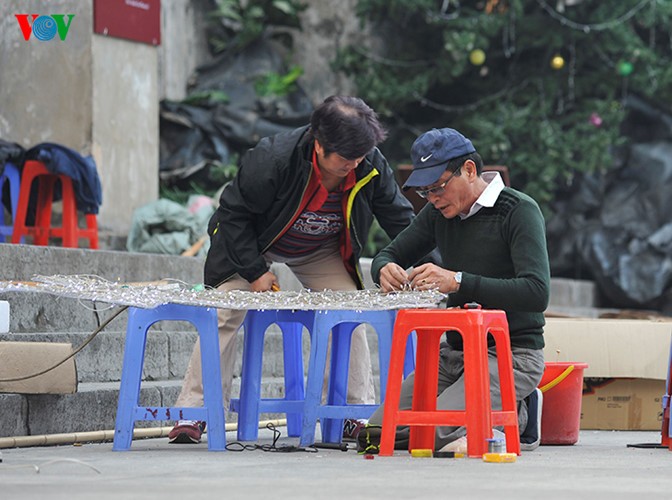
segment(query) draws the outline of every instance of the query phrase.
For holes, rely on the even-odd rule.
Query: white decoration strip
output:
[[[202,285],[192,285],[174,280],[165,280],[149,283],[134,283],[112,282],[96,276],[87,275],[34,276],[31,282],[0,281],[0,292],[37,292],[91,301],[145,308],[152,308],[164,304],[171,303],[227,309],[262,310],[381,310],[436,307],[446,296],[438,291],[422,291],[406,290],[386,294],[376,290],[350,291],[319,291],[303,290],[298,292],[286,291],[269,292],[223,291],[207,288]]]

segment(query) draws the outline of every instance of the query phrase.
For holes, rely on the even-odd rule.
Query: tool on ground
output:
[[[329,449],[340,450],[344,452],[348,451],[348,445],[344,443],[315,443],[311,445],[311,447],[321,449]]]

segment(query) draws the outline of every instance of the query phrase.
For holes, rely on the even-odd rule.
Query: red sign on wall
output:
[[[160,0],[94,0],[94,33],[155,45],[159,45],[161,32],[160,23]]]

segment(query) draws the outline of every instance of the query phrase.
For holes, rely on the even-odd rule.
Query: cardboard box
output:
[[[669,368],[670,347],[672,338],[672,321],[614,319],[547,318],[545,333],[546,346],[544,350],[546,361],[585,362],[589,366],[584,372],[584,385],[581,424],[581,429],[632,430],[661,430],[662,397],[665,392],[665,382]]]
[[[40,372],[58,363],[72,353],[72,346],[68,343],[16,342],[0,342],[0,380],[18,378]],[[0,392],[7,393],[34,394],[71,394],[77,391],[77,374],[74,357],[57,367],[41,375],[23,380],[11,382],[0,382]]]
[[[580,429],[616,430],[651,430],[660,431],[662,426],[662,397],[665,392],[665,380],[613,378],[586,378],[584,382],[582,401]]]

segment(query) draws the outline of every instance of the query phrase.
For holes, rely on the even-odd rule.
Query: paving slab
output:
[[[327,450],[288,453],[256,451],[226,452],[208,452],[206,442],[196,445],[170,445],[165,438],[135,440],[128,452],[113,452],[111,443],[97,443],[85,445],[3,449],[0,467],[3,499],[40,500],[44,499],[197,498],[265,499],[272,498],[310,499],[408,499],[448,497],[462,499],[496,498],[509,499],[582,499],[669,498],[672,490],[672,453],[666,449],[638,449],[625,447],[630,443],[660,443],[660,432],[581,431],[579,442],[572,446],[543,446],[532,452],[524,452],[515,463],[505,464],[486,463],[477,459],[449,459],[411,458],[407,452],[397,451],[393,457],[377,457],[367,461],[353,450],[346,452]],[[260,443],[268,445],[272,443],[270,431],[263,429],[260,433]],[[297,445],[297,439],[281,437],[276,445]],[[233,443],[236,433],[228,432],[227,443]],[[287,430],[281,427],[282,437]]]

